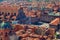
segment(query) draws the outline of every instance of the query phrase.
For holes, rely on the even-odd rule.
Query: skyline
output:
[[[24,1],[30,1],[30,2],[35,1],[42,2],[40,1],[48,2],[53,1],[57,2],[58,1],[59,3],[60,0],[0,0],[1,1],[13,2]]]

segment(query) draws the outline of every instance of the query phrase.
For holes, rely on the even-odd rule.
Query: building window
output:
[[[10,13],[7,13],[7,15],[10,15]]]
[[[15,16],[16,16],[16,13],[12,14]]]
[[[5,12],[2,12],[2,16],[4,13]]]

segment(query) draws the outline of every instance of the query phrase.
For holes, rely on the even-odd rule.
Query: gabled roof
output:
[[[55,19],[49,23],[52,25],[58,25],[60,22],[60,18],[57,18]]]

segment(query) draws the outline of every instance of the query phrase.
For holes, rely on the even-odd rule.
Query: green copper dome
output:
[[[2,22],[0,25],[0,30],[9,29],[13,28],[12,27],[9,22]]]

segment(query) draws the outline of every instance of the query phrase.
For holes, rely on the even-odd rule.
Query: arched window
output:
[[[4,12],[2,12],[2,15],[4,15]]]
[[[2,17],[0,17],[0,20],[2,20]]]
[[[9,11],[7,14],[8,15],[10,15]]]
[[[1,16],[0,18],[1,20]]]
[[[7,16],[7,13],[5,13],[5,16]]]
[[[13,13],[14,16],[16,16],[16,13]]]

